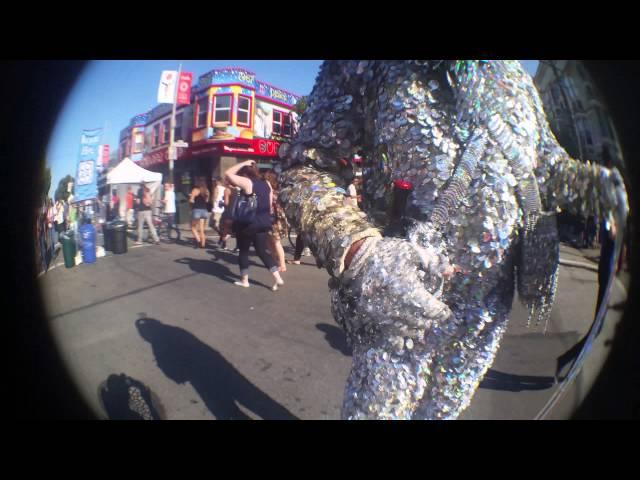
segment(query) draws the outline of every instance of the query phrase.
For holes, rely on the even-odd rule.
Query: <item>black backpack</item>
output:
[[[241,192],[237,197],[232,207],[231,216],[234,222],[245,224],[253,223],[255,219],[257,210],[258,202],[256,194],[247,195]]]

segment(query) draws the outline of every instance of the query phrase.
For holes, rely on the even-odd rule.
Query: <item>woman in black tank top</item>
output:
[[[239,251],[239,262],[241,281],[233,283],[239,286],[249,287],[248,276],[249,262],[248,257],[251,244],[253,244],[256,251],[264,264],[270,271],[274,278],[274,284],[271,290],[275,291],[284,283],[272,257],[266,253],[267,236],[272,227],[271,210],[271,199],[272,194],[270,185],[262,180],[253,160],[249,160],[238,164],[228,169],[225,173],[225,178],[231,183],[241,188],[243,194],[255,194],[257,198],[257,210],[255,218],[251,224],[238,224],[233,227],[236,232]]]
[[[192,208],[191,226],[193,235],[196,242],[196,247],[205,248],[206,240],[204,228],[205,228],[205,223],[208,218],[207,202],[209,201],[209,191],[204,181],[199,181],[192,190],[189,198]]]

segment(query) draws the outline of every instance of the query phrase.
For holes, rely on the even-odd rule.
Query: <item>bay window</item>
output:
[[[144,133],[140,132],[139,132],[135,134],[134,147],[134,153],[138,153],[142,152],[144,145]]]
[[[174,140],[184,140],[182,137],[182,127],[183,113],[178,113],[180,114],[176,114],[175,121],[174,136]]]
[[[221,95],[217,95],[214,97],[213,116],[213,123],[216,124],[224,123],[228,124],[231,123],[232,98],[232,94],[223,94]]]
[[[170,128],[170,119],[167,119],[162,122],[162,143],[165,144],[169,142]]]
[[[205,127],[207,118],[208,110],[208,97],[205,97],[198,100],[197,105],[197,114],[196,127],[198,128]]]
[[[241,126],[245,126],[249,127],[251,123],[250,121],[251,103],[251,98],[243,95],[238,95],[237,116],[237,125]]]
[[[275,134],[285,136],[291,136],[292,132],[292,119],[290,113],[285,113],[280,111],[274,110],[273,113],[272,132]]]

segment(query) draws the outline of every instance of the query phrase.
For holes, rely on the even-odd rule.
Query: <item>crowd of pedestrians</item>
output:
[[[67,230],[77,231],[77,207],[71,203],[72,196],[69,200],[58,199],[54,202],[51,198],[46,198],[36,212],[35,233],[35,250],[36,265],[40,273],[48,271],[53,261],[60,246],[60,235]]]
[[[293,259],[286,260],[283,240],[290,237],[289,226],[283,209],[278,199],[278,176],[271,170],[261,174],[253,159],[237,164],[228,169],[221,178],[214,179],[211,191],[204,179],[198,179],[189,194],[190,224],[194,249],[203,249],[207,247],[207,225],[218,238],[215,244],[218,249],[237,253],[240,278],[235,284],[245,288],[249,287],[249,254],[252,246],[264,265],[273,275],[272,291],[276,291],[285,284],[281,274],[287,271],[287,263],[300,265],[302,255],[309,255],[301,232],[297,232]],[[132,207],[137,211],[138,243],[142,241],[143,223],[147,223],[154,243],[158,243],[157,233],[151,220],[151,197],[146,186],[142,185],[134,198],[130,188],[127,194],[127,218]],[[180,231],[176,223],[176,197],[173,184],[167,181],[164,185],[162,202],[165,223],[176,231],[179,241]],[[254,198],[253,213],[250,219],[238,218],[236,205],[250,198]],[[359,198],[356,190],[357,178],[344,186],[345,202],[357,204]],[[233,248],[228,244],[231,238],[235,238],[235,244]]]

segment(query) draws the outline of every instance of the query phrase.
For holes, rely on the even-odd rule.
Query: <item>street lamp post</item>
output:
[[[173,174],[174,166],[174,162],[177,158],[177,153],[175,145],[174,147],[175,137],[175,120],[177,99],[177,95],[179,86],[179,82],[181,71],[181,64],[180,62],[178,71],[178,75],[174,92],[173,99],[172,113],[170,121],[170,126],[169,145],[168,149],[169,169],[169,182],[173,184],[174,182]]]

